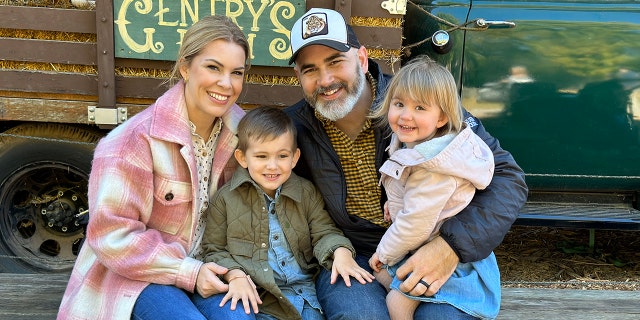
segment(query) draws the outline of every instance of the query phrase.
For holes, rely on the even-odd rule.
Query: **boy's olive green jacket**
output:
[[[276,285],[271,267],[268,262],[269,237],[269,221],[265,198],[258,186],[250,177],[246,169],[239,167],[230,181],[213,195],[207,215],[207,225],[202,245],[205,253],[205,262],[213,262],[230,269],[241,269],[251,276],[258,288],[263,304],[259,306],[260,311],[270,314],[279,319],[301,319],[300,315]],[[339,247],[345,247],[355,255],[351,243],[335,225],[324,208],[324,203],[321,195],[312,183],[292,173],[290,178],[283,184],[275,210],[287,240],[296,260],[303,270],[313,275],[319,270],[318,261],[321,266],[330,270],[333,262],[333,252]]]

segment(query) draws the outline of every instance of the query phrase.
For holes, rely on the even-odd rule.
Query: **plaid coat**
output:
[[[100,141],[95,151],[89,182],[89,200],[90,216],[86,240],[78,256],[59,309],[58,319],[129,319],[135,302],[140,293],[149,283],[168,284],[193,292],[198,272],[202,262],[187,256],[197,222],[196,199],[198,192],[197,168],[183,91],[184,84],[180,82],[164,94],[151,106],[116,128]],[[235,104],[223,117],[223,126],[215,152],[211,177],[211,193],[231,178],[237,164],[231,156],[237,145],[236,127],[245,112]]]

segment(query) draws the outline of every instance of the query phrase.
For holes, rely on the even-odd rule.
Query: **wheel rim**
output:
[[[88,208],[87,191],[88,175],[73,167],[62,164],[49,163],[34,163],[20,168],[14,172],[3,182],[0,191],[0,203],[2,203],[2,220],[0,230],[6,245],[16,258],[33,267],[51,271],[60,271],[72,269],[84,236],[84,228],[88,219],[86,212]]]

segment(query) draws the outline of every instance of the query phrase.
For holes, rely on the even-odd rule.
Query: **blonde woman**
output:
[[[198,21],[185,34],[171,78],[176,83],[152,105],[109,133],[96,147],[89,182],[89,199],[90,215],[86,240],[79,254],[59,310],[58,319],[205,319],[189,299],[195,291],[205,296],[228,291],[228,286],[218,277],[227,272],[227,268],[201,261],[201,242],[205,221],[202,215],[208,207],[209,196],[231,177],[237,164],[232,156],[237,144],[236,127],[245,112],[235,103],[242,89],[245,72],[249,65],[249,45],[239,27],[225,16],[209,16]]]

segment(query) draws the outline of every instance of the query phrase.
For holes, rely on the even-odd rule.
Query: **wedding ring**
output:
[[[428,284],[425,280],[421,279],[418,283],[423,285],[428,289],[430,288],[430,284]]]

